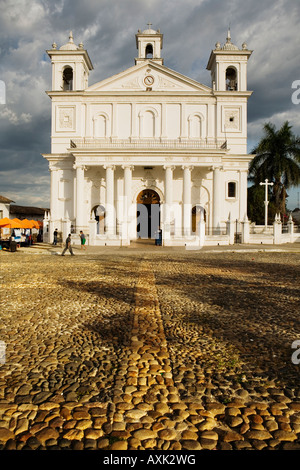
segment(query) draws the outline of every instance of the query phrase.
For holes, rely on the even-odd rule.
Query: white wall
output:
[[[0,211],[4,212],[3,213],[3,214],[0,218],[5,218],[5,217],[9,218],[9,212],[10,204],[8,204],[0,203]]]

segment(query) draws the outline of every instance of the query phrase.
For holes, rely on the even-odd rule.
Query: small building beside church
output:
[[[0,195],[0,219],[5,218],[9,218],[10,216],[10,204],[15,201],[13,201],[10,199],[4,196]]]
[[[52,104],[51,153],[42,155],[48,160],[51,180],[50,212],[46,214],[44,222],[51,243],[55,227],[65,235],[70,232],[74,234],[72,238],[79,242],[79,232],[83,230],[91,245],[127,245],[140,238],[154,238],[160,226],[164,245],[185,245],[198,237],[201,224],[205,226],[204,242],[217,243],[218,236],[225,234],[228,220],[242,222],[247,216],[247,179],[248,165],[253,156],[247,153],[247,102],[252,93],[247,88],[247,64],[252,52],[244,42],[240,48],[232,43],[229,30],[224,44],[217,42],[208,59],[207,69],[211,76],[211,86],[204,85],[165,66],[161,54],[163,47],[163,33],[150,28],[136,33],[137,56],[132,67],[100,82],[89,86],[89,76],[94,66],[82,43],[76,46],[71,32],[68,42],[60,48],[54,43],[48,52],[52,65],[52,90],[47,92]]]

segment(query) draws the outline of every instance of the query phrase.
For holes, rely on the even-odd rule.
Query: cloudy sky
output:
[[[287,119],[292,126],[295,134],[300,135],[300,105],[292,103],[292,83],[300,78],[300,50],[299,46],[300,0],[294,0],[167,0],[0,0],[0,80],[6,84],[6,103],[0,98],[0,194],[10,198],[18,204],[49,207],[50,191],[50,176],[47,162],[40,154],[50,152],[50,100],[44,91],[51,89],[51,63],[45,51],[55,41],[59,47],[68,41],[69,30],[73,31],[75,44],[82,42],[88,51],[94,66],[89,81],[90,85],[133,66],[136,53],[135,35],[138,29],[146,29],[148,21],[164,34],[164,45],[162,53],[166,66],[210,86],[210,74],[206,69],[208,58],[217,41],[224,43],[229,23],[231,28],[232,42],[239,46],[245,41],[253,52],[248,65],[248,88],[254,92],[249,101],[248,112],[249,153],[262,135],[262,127],[265,122],[273,122],[278,128]],[[297,206],[300,188],[289,191],[288,207],[292,209]]]

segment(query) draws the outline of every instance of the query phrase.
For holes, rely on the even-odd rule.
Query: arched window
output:
[[[67,66],[63,71],[63,90],[66,91],[72,91],[73,89],[73,70],[71,67]]]
[[[149,59],[153,58],[153,45],[151,44],[147,44],[146,48],[145,53],[146,58],[150,58]]]
[[[143,126],[143,136],[153,138],[155,133],[155,120],[154,115],[151,111],[147,111],[144,113]]]
[[[197,114],[193,115],[192,115],[188,118],[189,126],[189,138],[200,139],[201,137],[201,126],[202,122],[201,121],[201,117]]]
[[[232,68],[231,66],[226,69],[226,90],[229,91],[236,91],[238,90],[237,77],[237,71],[233,66]]]
[[[139,113],[139,136],[142,138],[152,138],[156,136],[156,119],[158,115],[157,111],[153,108],[149,109],[146,108]]]
[[[103,138],[107,137],[108,129],[108,116],[105,114],[99,114],[93,118],[94,128],[94,137],[97,138]]]

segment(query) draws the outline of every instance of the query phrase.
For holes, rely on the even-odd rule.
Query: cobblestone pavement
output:
[[[300,450],[300,421],[299,354],[291,345],[300,338],[299,303],[299,252],[238,251],[224,250],[192,252],[158,248],[154,249],[89,249],[83,253],[75,248],[75,257],[50,255],[50,251],[0,253],[1,281],[0,339],[6,347],[4,358],[0,356],[0,449],[17,449],[190,450],[213,449]]]

